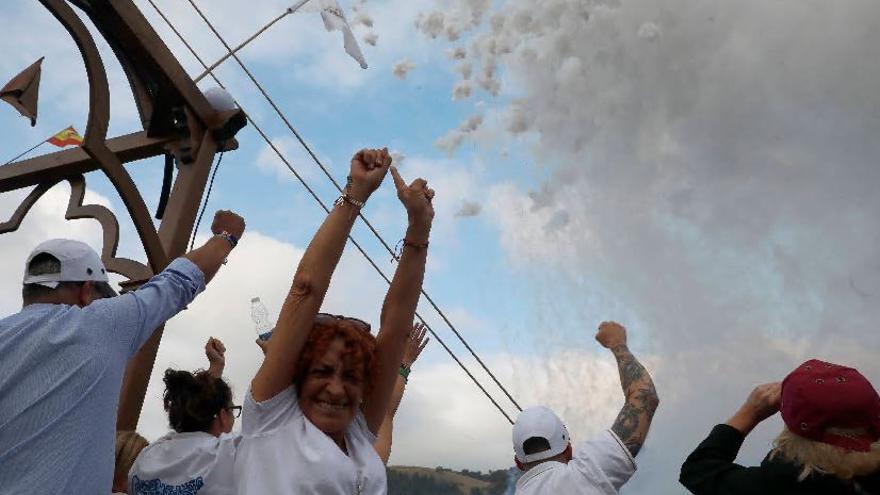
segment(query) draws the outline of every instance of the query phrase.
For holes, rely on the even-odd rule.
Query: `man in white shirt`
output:
[[[635,457],[643,444],[659,401],[650,375],[628,350],[626,343],[626,329],[617,323],[605,322],[600,325],[596,340],[611,351],[617,360],[626,402],[612,428],[572,449],[569,432],[557,415],[545,407],[531,407],[522,412],[513,427],[513,443],[517,468],[525,472],[516,484],[516,495],[551,494],[615,495],[636,471]]]

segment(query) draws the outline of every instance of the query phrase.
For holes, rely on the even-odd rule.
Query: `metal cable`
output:
[[[210,178],[209,185],[200,211],[198,215],[194,230],[193,231],[190,244],[189,251],[192,251],[194,247],[194,243],[198,232],[201,221],[206,210],[216,176],[219,170],[225,151],[221,151],[220,155],[215,166]]]
[[[193,0],[187,0],[213,33],[258,89],[266,100],[330,181],[339,192],[343,194],[343,189],[293,126],[256,78],[241,60],[230,45],[224,39]],[[421,293],[435,310],[458,339],[472,356],[519,411],[523,410],[517,402],[467,342],[439,307],[428,294],[423,287]],[[374,227],[363,213],[359,212],[360,217],[364,223],[389,253],[396,258],[395,252]]]
[[[324,211],[329,214],[330,210],[313,189],[296,170],[263,130],[247,113],[241,105],[236,102],[248,120],[261,137],[303,186]],[[499,411],[509,423],[513,425],[513,420],[458,357],[454,353],[451,349],[436,333],[420,314],[416,311],[415,315],[428,330],[435,339],[481,391]],[[208,66],[183,36],[152,0],[147,0],[153,8],[205,70],[208,70]],[[349,239],[356,248],[383,279],[390,285],[391,281],[357,241],[349,234]],[[226,88],[213,72],[210,72],[210,76],[222,89]]]

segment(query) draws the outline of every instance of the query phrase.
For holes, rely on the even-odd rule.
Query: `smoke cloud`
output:
[[[517,336],[517,343],[549,356],[572,336],[590,331],[601,319],[618,318],[630,327],[635,352],[656,355],[661,406],[649,442],[640,457],[641,469],[624,493],[683,493],[676,480],[681,461],[712,427],[732,414],[755,384],[778,380],[802,361],[813,356],[850,364],[876,380],[880,369],[872,355],[880,342],[875,323],[880,319],[880,259],[877,248],[880,237],[880,166],[879,66],[870,62],[880,41],[880,3],[861,1],[833,4],[816,1],[671,2],[550,0],[539,2],[509,0],[490,10],[481,2],[459,0],[446,10],[458,15],[433,15],[421,28],[429,36],[452,25],[462,34],[461,60],[471,64],[476,83],[485,93],[501,96],[486,110],[504,117],[484,121],[513,140],[527,136],[536,161],[553,169],[548,180],[529,189],[506,182],[492,187],[484,213],[498,225],[511,267],[533,282],[533,332]],[[757,463],[781,425],[776,421],[762,427],[747,442],[741,461]],[[440,142],[448,151],[479,135],[458,128]],[[586,394],[572,398],[582,411],[599,405]],[[567,385],[564,369],[557,380],[560,390]]]

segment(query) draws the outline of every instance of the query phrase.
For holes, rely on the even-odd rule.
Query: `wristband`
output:
[[[408,377],[411,371],[411,368],[404,364],[400,364],[399,372],[400,376],[404,378],[405,383],[408,383]]]
[[[238,239],[234,235],[224,230],[220,232],[215,234],[215,236],[224,238],[230,245],[233,249],[238,245]]]
[[[428,241],[422,244],[413,242],[405,238],[399,241],[395,247],[392,257],[392,264],[394,261],[398,261],[402,253],[404,247],[408,247],[416,249],[427,249],[429,245]]]

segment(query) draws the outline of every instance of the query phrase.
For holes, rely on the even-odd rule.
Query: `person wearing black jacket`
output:
[[[680,482],[695,495],[854,495],[859,494],[880,495],[880,397],[864,376],[854,369],[815,360],[811,360],[798,367],[781,383],[771,383],[756,387],[740,410],[724,424],[716,425],[707,438],[690,454],[681,469]],[[780,411],[786,427],[774,443],[774,447],[758,467],[744,467],[734,462],[742,443],[753,427]]]

